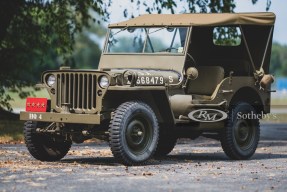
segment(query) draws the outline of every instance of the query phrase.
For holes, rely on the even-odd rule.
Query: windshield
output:
[[[186,42],[187,27],[173,27],[151,28],[124,27],[126,28],[113,28],[110,30],[109,37],[107,43],[105,52],[108,53],[166,53],[181,54],[184,52],[185,40]]]

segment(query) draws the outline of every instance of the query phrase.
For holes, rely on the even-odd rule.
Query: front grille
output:
[[[56,101],[56,106],[63,109],[65,105],[71,110],[78,113],[87,112],[93,112],[96,107],[96,97],[97,77],[95,74],[87,73],[82,72],[82,73],[76,72],[78,73],[72,72],[64,72],[57,75],[57,80]]]

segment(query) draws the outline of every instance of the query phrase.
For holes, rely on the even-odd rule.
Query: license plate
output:
[[[138,85],[164,85],[164,78],[161,76],[139,76],[136,83]]]
[[[42,118],[42,114],[29,113],[29,119],[32,120],[41,120]]]

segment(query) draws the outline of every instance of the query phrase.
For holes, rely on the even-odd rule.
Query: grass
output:
[[[25,107],[25,103],[26,99],[21,99],[18,94],[19,93],[9,92],[9,94],[13,99],[10,103],[13,109],[24,109]],[[45,90],[47,89],[40,89],[39,91],[35,91],[31,97],[50,98],[49,97],[49,95],[47,91]],[[24,91],[33,91],[33,88],[24,88]]]
[[[276,114],[276,117],[275,117],[270,116],[270,118],[268,118],[261,120],[261,122],[266,123],[287,123],[287,114],[283,113],[281,114]]]
[[[0,122],[0,144],[7,143],[15,143],[23,142],[23,128],[24,122],[19,120],[19,115],[10,115],[6,113],[5,114],[1,113]],[[17,111],[20,109],[25,109],[25,103],[26,99],[21,99],[18,95],[18,93],[10,92],[9,91],[9,95],[14,99],[10,103],[13,109]],[[30,96],[32,97],[44,97],[49,98],[49,96],[46,90],[44,89],[39,90],[41,91],[35,91],[33,95]],[[24,88],[25,91],[33,91],[33,88]]]
[[[23,142],[23,121],[17,120],[12,121],[10,120],[0,120],[0,144],[6,143]]]
[[[271,107],[279,108],[286,107],[287,105],[287,97],[285,97],[281,98],[271,99]]]

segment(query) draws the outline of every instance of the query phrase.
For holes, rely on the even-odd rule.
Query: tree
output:
[[[199,12],[204,13],[210,12],[213,13],[225,13],[234,12],[234,8],[236,7],[236,3],[235,0],[156,0],[151,4],[147,3],[147,1],[141,0],[131,0],[131,2],[135,2],[137,6],[137,9],[140,9],[141,7],[145,7],[146,12],[149,13],[162,13],[163,10],[169,10],[172,14],[176,13],[176,7],[181,6],[180,12],[193,13]],[[134,17],[134,13],[130,13],[128,12],[128,8],[126,8],[123,12],[125,17]],[[271,0],[266,0],[266,11],[268,11],[271,5]],[[259,1],[257,0],[251,0],[252,3],[255,4]]]
[[[1,64],[0,77],[0,108],[5,108],[10,109],[9,101],[12,99],[7,93],[7,89],[17,92],[19,92],[20,97],[26,97],[29,93],[23,91],[22,87],[32,85],[39,79],[41,72],[47,69],[54,69],[59,67],[62,63],[57,62],[59,56],[63,57],[65,61],[72,52],[76,34],[82,31],[83,27],[89,27],[90,21],[98,22],[105,19],[108,15],[106,6],[109,6],[109,1],[104,2],[100,1],[87,0],[83,1],[77,0],[54,0],[50,1],[44,0],[6,0],[0,2],[0,60]],[[97,20],[92,16],[91,11],[96,12],[99,17]]]
[[[273,43],[271,57],[270,73],[278,77],[283,76],[287,77],[287,46],[281,45],[277,43]]]
[[[106,28],[100,25],[94,26],[96,25],[90,25],[92,26],[88,28],[84,28],[82,32],[75,35],[75,43],[73,47],[74,50],[71,56],[72,57],[67,58],[71,61],[71,67],[74,68],[83,69],[87,69],[91,68],[96,69],[98,66],[99,61],[101,54],[101,49],[100,44],[103,43],[104,38],[106,33]],[[97,37],[95,38],[92,37]]]
[[[56,69],[63,63],[68,64],[75,63],[69,59],[75,44],[75,36],[84,28],[90,26],[90,21],[98,22],[107,20],[109,15],[108,8],[111,4],[113,0],[17,0],[2,0],[0,3],[0,82],[0,109],[5,108],[10,109],[9,101],[12,99],[6,91],[8,89],[18,92],[21,97],[26,97],[29,93],[23,91],[22,87],[33,85],[39,78],[40,72],[49,69]],[[179,3],[185,3],[187,7],[186,12],[234,12],[235,4],[234,0],[159,0],[155,0],[153,4],[149,5],[145,0],[129,0],[133,3],[137,3],[138,8],[144,7],[147,13],[161,13],[164,9],[168,10],[172,13],[175,13],[175,9]],[[129,14],[127,9],[123,10],[124,16],[133,17],[133,13]],[[270,6],[272,0],[267,0],[267,10]],[[255,4],[258,0],[250,0]],[[98,15],[94,18],[94,12]]]

